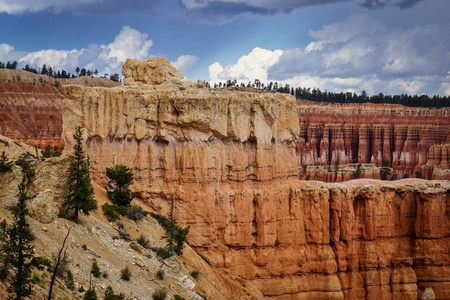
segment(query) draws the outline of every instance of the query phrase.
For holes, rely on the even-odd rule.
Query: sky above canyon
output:
[[[450,95],[450,0],[444,0],[239,0],[70,0],[0,0],[0,61],[18,61],[21,68],[28,64],[33,67],[45,64],[56,69],[74,73],[76,67],[98,70],[100,74],[120,73],[122,63],[128,58],[146,59],[151,56],[165,57],[191,80],[202,79],[213,82],[235,79],[246,83],[258,78],[262,83],[275,82],[336,92],[351,91],[359,93],[364,89],[369,94],[409,94]]]

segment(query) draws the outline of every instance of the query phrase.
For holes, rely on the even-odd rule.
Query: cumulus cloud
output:
[[[241,81],[245,81],[257,79],[263,82],[268,81],[268,71],[278,60],[283,53],[282,49],[273,51],[259,48],[255,48],[247,55],[242,56],[237,62],[238,63],[229,65],[224,68],[217,62],[209,67],[209,75],[211,83],[217,82],[221,80],[234,79]]]
[[[107,45],[100,45],[92,44],[82,49],[64,50],[48,49],[29,53],[18,58],[17,61],[23,65],[28,64],[31,66],[41,66],[44,64],[51,66],[58,70],[64,69],[69,72],[73,72],[76,67],[86,68],[92,70],[97,69],[101,74],[106,73],[110,74],[115,73],[120,73],[122,64],[129,58],[135,58],[141,60],[148,58],[150,49],[153,44],[152,40],[149,40],[147,35],[129,27],[125,26],[115,38],[113,42]],[[6,44],[0,44],[0,59],[5,61],[17,57],[17,53],[14,52],[14,47]]]
[[[448,83],[448,74],[450,67],[450,40],[441,38],[450,35],[450,28],[445,25],[418,25],[409,29],[395,28],[387,30],[385,26],[368,15],[356,15],[335,23],[324,26],[320,29],[308,32],[314,41],[304,48],[271,51],[257,48],[249,54],[242,57],[234,64],[223,66],[218,62],[210,66],[210,81],[233,79],[241,80],[245,79],[250,80],[259,79],[264,82],[273,81],[288,83],[292,86],[313,87],[331,91],[358,91],[365,90],[370,93],[396,93],[420,94],[433,88],[433,93],[449,94]],[[272,59],[264,60],[267,55],[272,53]],[[440,90],[436,90],[437,85],[441,85]]]
[[[188,71],[194,67],[199,59],[199,58],[193,55],[181,55],[176,61],[172,61],[169,63],[179,70],[184,73]]]
[[[3,43],[1,44],[0,45],[0,60],[8,60],[5,58],[8,58],[10,53],[14,51],[14,47],[10,45]]]

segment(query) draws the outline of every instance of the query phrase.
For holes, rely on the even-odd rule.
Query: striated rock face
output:
[[[430,165],[429,158],[430,146],[450,143],[450,108],[435,109],[403,107],[399,105],[353,104],[320,104],[303,101],[298,101],[298,107],[300,126],[300,134],[297,143],[297,150],[298,164],[302,167],[318,165],[332,165],[337,161],[341,164],[348,164],[354,162],[375,164],[379,168],[384,160],[389,160],[394,173],[401,177],[405,172],[412,174],[426,164]],[[430,176],[426,179],[443,179],[438,175],[433,177],[431,173],[426,173]],[[309,174],[305,173],[304,179],[314,179]]]
[[[168,210],[168,198],[174,197],[176,218],[184,225],[191,225],[189,240],[191,247],[205,255],[217,270],[251,289],[260,291],[263,299],[417,299],[430,286],[439,300],[450,293],[450,217],[450,183],[446,181],[429,181],[414,179],[386,182],[365,179],[333,184],[299,181],[295,149],[299,128],[295,99],[289,95],[244,93],[198,88],[192,83],[179,81],[178,75],[164,74],[165,82],[151,81],[152,85],[137,81],[132,72],[124,71],[128,85],[111,88],[96,88],[70,85],[62,88],[63,139],[69,152],[74,142],[72,136],[75,126],[80,125],[85,129],[85,143],[97,179],[104,182],[105,167],[123,163],[134,170],[135,182],[132,187],[139,202],[149,209],[165,215]],[[160,65],[150,69],[168,70],[167,61],[158,61]],[[342,140],[331,144],[344,150],[348,147]],[[133,61],[132,70],[145,69],[146,62],[140,65]],[[237,299],[235,294],[228,292],[223,294],[223,299]],[[322,144],[317,130],[315,143]],[[337,129],[327,134],[339,137]]]
[[[202,182],[203,183],[254,180],[267,180],[292,176],[297,176],[294,142],[297,138],[298,124],[295,110],[296,104],[292,97],[280,94],[267,94],[263,96],[253,93],[218,92],[211,90],[192,87],[186,89],[167,82],[163,85],[147,85],[139,87],[93,88],[78,86],[63,86],[63,107],[64,129],[63,138],[69,145],[73,144],[72,136],[75,126],[80,125],[86,129],[86,143],[95,171],[100,174],[110,165],[124,163],[135,169],[135,177],[144,184],[137,189],[142,192],[147,190],[152,191],[157,187],[169,182],[178,183]],[[152,182],[152,186],[148,186],[148,182]]]
[[[32,146],[39,145],[44,149],[47,145],[58,146],[61,150],[64,146],[61,140],[62,125],[61,110],[61,100],[60,87],[69,83],[90,86],[115,86],[117,84],[109,80],[96,78],[82,77],[73,79],[56,79],[43,75],[36,75],[32,73],[20,70],[8,70],[2,69],[0,72],[0,134],[12,139],[17,139]]]

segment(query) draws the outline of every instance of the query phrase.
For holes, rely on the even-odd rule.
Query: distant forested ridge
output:
[[[39,66],[31,67],[28,63],[22,70],[30,72],[36,74],[40,74],[55,78],[64,78],[62,79],[75,78],[85,76],[97,76],[99,72],[96,68],[94,71],[84,68],[76,67],[76,74],[72,74],[65,71],[64,69],[56,71],[54,68],[45,64],[43,66]],[[12,62],[8,61],[8,63],[0,62],[0,69],[17,69],[18,64],[16,60]],[[120,82],[120,77],[118,73],[114,73],[109,76],[109,79],[116,82]],[[102,77],[101,75],[100,78],[108,78],[109,73],[105,73]]]
[[[382,93],[370,96],[363,90],[360,94],[349,92],[336,92],[322,91],[318,88],[291,87],[288,83],[283,86],[277,82],[271,82],[268,84],[261,83],[259,79],[255,79],[254,82],[249,81],[247,85],[243,83],[238,84],[236,80],[229,80],[224,83],[220,82],[214,85],[215,88],[250,88],[263,91],[284,93],[293,95],[299,99],[321,102],[334,103],[359,103],[398,104],[413,107],[431,107],[435,108],[450,107],[450,97],[435,95],[431,97],[425,94],[421,95],[410,95],[406,94],[396,95],[385,95]]]

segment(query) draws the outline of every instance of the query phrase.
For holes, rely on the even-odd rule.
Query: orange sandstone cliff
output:
[[[62,127],[61,110],[61,100],[60,87],[66,84],[78,84],[88,86],[113,86],[118,85],[110,80],[97,78],[83,77],[72,79],[55,79],[51,77],[43,75],[38,75],[21,70],[14,70],[0,69],[0,134],[12,139],[17,139],[32,146],[39,145],[43,148],[49,145],[59,147],[61,150],[64,146],[61,140]]]
[[[307,101],[298,101],[298,107],[300,126],[300,132],[297,144],[297,154],[299,166],[303,167],[304,179],[316,179],[326,181],[337,181],[333,178],[324,172],[311,172],[307,170],[306,166],[333,165],[337,162],[342,165],[354,163],[373,164],[377,167],[381,167],[383,160],[389,160],[392,172],[401,176],[406,173],[412,175],[424,165],[428,166],[424,174],[426,179],[450,179],[448,171],[447,152],[443,153],[445,158],[438,158],[441,154],[440,145],[450,143],[450,108],[416,108],[387,104],[326,104]],[[368,178],[379,178],[379,173],[367,174]],[[341,178],[338,182],[350,179],[347,173],[347,177]]]
[[[63,141],[67,144],[66,151],[70,151],[74,142],[72,136],[75,126],[83,126],[86,149],[90,156],[94,174],[103,183],[105,168],[117,164],[124,164],[133,169],[135,181],[132,187],[137,196],[135,201],[156,212],[164,214],[168,211],[168,200],[173,194],[175,205],[175,217],[184,225],[191,225],[189,242],[192,247],[210,259],[213,266],[224,275],[241,283],[246,289],[260,291],[254,298],[270,299],[418,299],[426,288],[432,288],[438,300],[448,298],[450,293],[450,183],[446,181],[430,181],[418,179],[408,179],[391,182],[364,179],[332,184],[298,179],[298,137],[305,133],[304,124],[298,122],[296,100],[288,95],[235,92],[204,88],[202,82],[194,83],[188,81],[164,59],[151,58],[143,62],[129,60],[123,65],[124,84],[119,87],[108,88],[67,85],[62,88]],[[441,164],[444,150],[440,148],[433,157]],[[223,292],[223,299],[237,299],[231,290]],[[358,147],[361,156],[369,155]],[[405,165],[414,163],[404,158]]]

